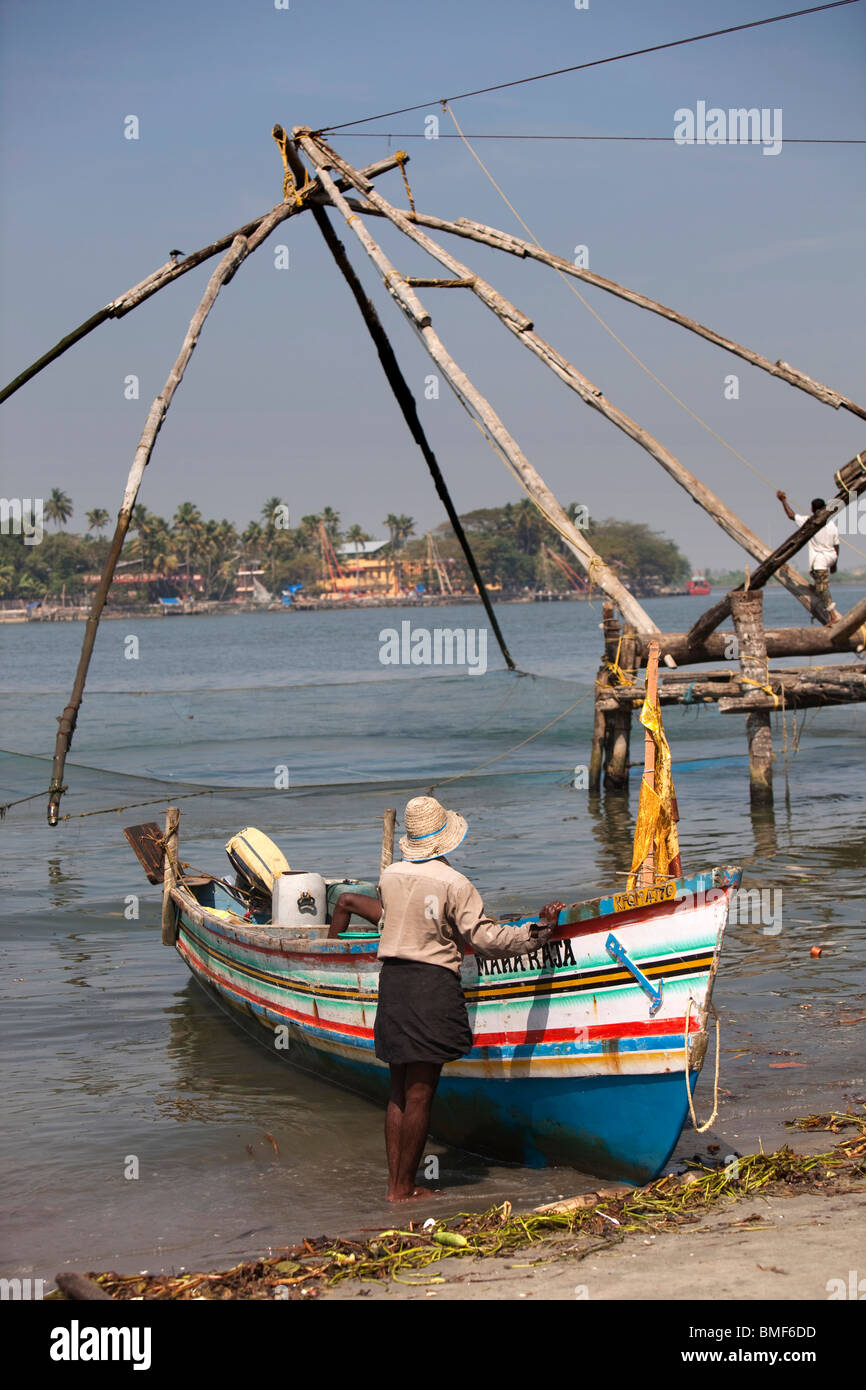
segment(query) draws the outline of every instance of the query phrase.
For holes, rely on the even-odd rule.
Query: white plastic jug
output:
[[[275,879],[272,901],[272,921],[275,926],[286,927],[312,927],[325,925],[327,918],[327,892],[323,875],[299,871],[288,871],[278,875]]]

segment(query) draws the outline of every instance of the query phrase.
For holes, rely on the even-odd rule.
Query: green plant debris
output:
[[[578,1209],[514,1214],[510,1201],[478,1213],[463,1212],[428,1229],[385,1229],[367,1240],[316,1238],[285,1249],[273,1257],[240,1264],[225,1272],[122,1276],[113,1272],[88,1275],[117,1300],[316,1299],[330,1287],[347,1280],[437,1283],[443,1280],[428,1268],[446,1258],[509,1256],[525,1252],[544,1241],[573,1236],[574,1241],[556,1246],[556,1255],[579,1260],[623,1242],[628,1233],[669,1231],[696,1222],[714,1203],[794,1190],[799,1192],[827,1190],[829,1184],[866,1175],[866,1112],[808,1116],[788,1123],[790,1128],[838,1133],[845,1128],[857,1131],[841,1139],[831,1151],[816,1155],[797,1154],[786,1145],[774,1153],[745,1156],[716,1170],[697,1165],[682,1177],[666,1176],[646,1186]]]

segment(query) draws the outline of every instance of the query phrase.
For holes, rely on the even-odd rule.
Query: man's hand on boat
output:
[[[530,925],[530,934],[541,943],[547,940],[557,924],[559,912],[565,908],[565,903],[561,901],[553,901],[543,906],[538,913],[538,923]]]

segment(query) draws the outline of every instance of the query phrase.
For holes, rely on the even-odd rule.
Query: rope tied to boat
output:
[[[702,1126],[698,1123],[693,1101],[692,1091],[689,1081],[689,1031],[691,1008],[695,1001],[690,993],[687,1001],[684,1032],[684,1075],[690,1114],[694,1130],[699,1134],[705,1133],[714,1122],[718,1115],[719,1083],[720,1053],[720,1020],[717,1012],[709,999],[707,1005],[707,1012],[711,1012],[715,1020],[716,1028],[716,1039],[713,1100],[713,1110],[708,1120]]]

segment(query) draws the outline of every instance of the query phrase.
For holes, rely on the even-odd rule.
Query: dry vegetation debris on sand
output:
[[[866,1176],[866,1115],[849,1112],[807,1116],[789,1123],[789,1128],[838,1134],[851,1129],[828,1153],[802,1156],[785,1146],[771,1154],[749,1155],[716,1170],[697,1165],[682,1177],[666,1176],[641,1189],[605,1191],[522,1214],[515,1213],[509,1201],[480,1213],[463,1213],[423,1230],[415,1221],[379,1232],[368,1240],[321,1237],[306,1240],[269,1258],[243,1263],[223,1272],[124,1276],[113,1273],[90,1274],[86,1277],[113,1300],[307,1299],[321,1297],[329,1288],[348,1280],[444,1283],[430,1268],[446,1257],[482,1257],[533,1251],[541,1258],[543,1244],[554,1240],[556,1257],[578,1261],[621,1243],[631,1232],[662,1232],[697,1223],[713,1203],[757,1196],[839,1191],[845,1184]]]

